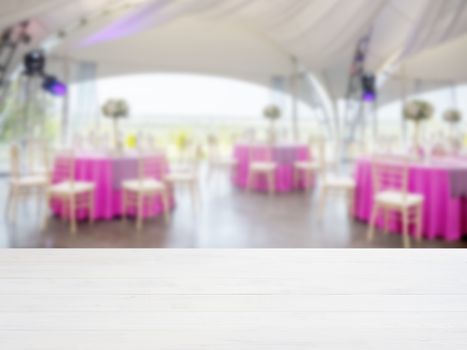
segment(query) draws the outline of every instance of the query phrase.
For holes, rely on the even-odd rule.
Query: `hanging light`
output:
[[[376,80],[374,75],[372,74],[365,74],[361,77],[362,93],[362,100],[365,102],[373,102],[375,101],[377,97],[376,86]]]
[[[65,96],[67,93],[67,86],[56,78],[56,77],[49,75],[45,75],[44,78],[42,86],[44,90],[50,93],[55,96]]]
[[[44,71],[46,60],[43,50],[34,50],[29,52],[24,56],[24,60],[25,74],[29,76],[40,75],[44,74]]]
[[[58,80],[55,76],[47,74],[45,71],[46,61],[45,53],[41,50],[34,50],[27,53],[24,57],[24,73],[27,77],[32,78],[37,77],[42,79],[42,88],[46,91],[50,93],[55,96],[63,96],[67,94],[67,86],[62,82]]]

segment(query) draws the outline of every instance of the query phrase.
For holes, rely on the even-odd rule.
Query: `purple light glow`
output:
[[[136,12],[126,16],[95,34],[87,38],[81,43],[80,47],[88,47],[103,42],[114,40],[128,36],[148,28],[154,24],[155,15],[159,13],[161,9],[171,2],[168,0],[155,0],[149,2],[147,5],[142,7]],[[162,22],[166,19],[164,18],[157,18],[157,23]]]
[[[362,98],[364,102],[374,102],[376,99],[376,94],[373,92],[364,92]]]
[[[42,86],[44,90],[55,96],[64,96],[67,94],[68,90],[66,85],[55,78],[56,77],[50,76],[46,76],[44,79]]]
[[[65,96],[67,93],[67,86],[64,84],[58,82],[52,86],[50,90],[51,93],[56,96]]]

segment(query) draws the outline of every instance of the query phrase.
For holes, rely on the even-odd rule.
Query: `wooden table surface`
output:
[[[142,349],[214,349],[219,350],[294,349],[425,349],[467,349],[467,251],[420,250],[106,250],[4,250],[0,252],[0,349],[48,350],[93,349],[105,350]]]

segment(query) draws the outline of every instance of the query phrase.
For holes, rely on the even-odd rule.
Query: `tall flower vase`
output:
[[[412,147],[413,151],[419,159],[424,157],[424,149],[421,142],[422,130],[422,126],[420,122],[415,122],[414,125],[413,145]]]
[[[119,122],[118,118],[113,118],[113,139],[114,151],[119,155],[122,153],[123,149],[122,141],[120,138],[119,126]]]
[[[275,121],[273,120],[272,119],[270,123],[269,138],[269,142],[271,146],[275,145],[277,141],[277,137]]]

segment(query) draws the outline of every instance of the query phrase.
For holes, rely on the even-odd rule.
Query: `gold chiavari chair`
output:
[[[48,179],[50,176],[50,153],[48,145],[46,141],[42,139],[30,139],[26,141],[26,148],[28,167],[28,174],[38,176],[42,176]]]
[[[268,190],[270,195],[275,195],[276,177],[277,165],[273,158],[273,148],[269,146],[265,146],[249,145],[249,161],[247,183],[247,188],[250,192],[254,187],[257,181],[261,176],[266,177],[267,182],[268,186]]]
[[[77,215],[80,210],[87,210],[89,223],[94,223],[95,189],[95,184],[91,182],[79,181],[75,179],[76,172],[75,167],[76,166],[75,155],[73,151],[65,151],[60,154],[57,162],[55,171],[60,177],[61,181],[54,184],[50,184],[47,193],[47,206],[52,201],[58,201],[62,207],[62,214],[65,218],[67,215],[70,222],[70,232],[74,235],[77,231]],[[44,230],[47,226],[48,218],[47,214],[44,220]]]
[[[226,173],[231,174],[235,167],[238,163],[236,159],[231,155],[227,155],[222,153],[220,142],[216,135],[208,135],[207,143],[208,149],[208,180],[211,180],[215,174],[224,174]]]
[[[18,201],[26,199],[33,195],[36,195],[38,206],[40,208],[41,201],[47,190],[48,182],[48,178],[44,175],[37,175],[31,174],[23,175],[21,163],[20,150],[18,145],[15,144],[10,147],[10,165],[11,177],[8,196],[7,200],[6,211],[9,217],[15,221],[16,221]]]
[[[310,140],[310,147],[312,156],[312,160],[306,161],[298,161],[294,163],[294,174],[293,172],[294,186],[297,188],[301,179],[303,179],[305,186],[307,190],[311,189],[313,184],[313,180],[321,171],[325,165],[325,143],[323,139],[314,140]]]
[[[415,224],[417,240],[420,240],[422,232],[423,208],[424,199],[423,195],[410,193],[408,188],[409,182],[409,165],[412,158],[405,157],[375,156],[372,161],[372,177],[374,194],[372,212],[368,232],[368,240],[373,239],[377,220],[381,212],[383,213],[385,230],[389,231],[390,219],[391,213],[400,213],[402,218],[403,233],[403,244],[405,248],[409,248],[411,244],[409,233],[409,227],[411,223]]]
[[[122,215],[123,219],[126,220],[127,212],[129,207],[136,207],[136,227],[138,231],[142,230],[143,224],[145,206],[146,202],[160,199],[162,203],[165,219],[168,222],[170,218],[170,199],[169,190],[162,180],[155,178],[154,174],[159,174],[162,178],[161,169],[161,161],[158,154],[150,154],[140,153],[138,157],[138,179],[128,180],[123,182]]]
[[[188,190],[190,196],[193,209],[197,209],[197,204],[200,204],[199,184],[200,162],[202,155],[202,151],[201,146],[193,143],[188,146],[180,156],[178,163],[174,168],[170,169],[169,173],[165,176],[164,180],[172,193],[178,188]]]
[[[337,162],[333,157],[330,161],[324,157],[324,165],[322,166],[320,184],[321,189],[320,194],[320,210],[319,208],[320,216],[322,217],[329,197],[343,196],[346,198],[349,216],[351,217],[354,212],[354,199],[356,184],[354,179],[349,176],[338,174],[337,169],[338,167]]]

